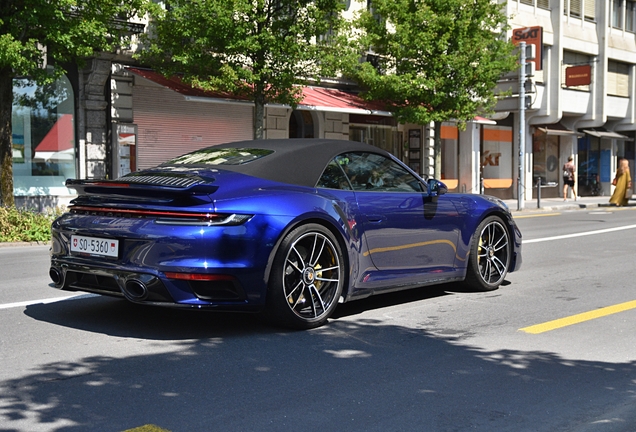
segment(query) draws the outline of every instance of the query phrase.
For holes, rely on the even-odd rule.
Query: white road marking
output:
[[[89,295],[82,293],[83,294],[78,294],[70,296],[64,297],[51,298],[34,300],[18,302],[2,304],[0,304],[0,309],[6,309],[20,307],[24,307],[37,304],[45,304],[57,302],[80,297],[93,296],[89,294]]]
[[[602,234],[619,231],[632,229],[636,229],[636,225],[630,225],[626,226],[585,232],[563,235],[534,239],[522,240],[523,244],[535,243],[549,241],[565,239],[570,238],[580,237],[592,235]]]

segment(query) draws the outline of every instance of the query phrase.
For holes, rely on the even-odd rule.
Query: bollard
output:
[[[539,177],[537,181],[537,208],[540,209],[541,207],[541,203],[540,205],[541,199],[541,177]]]

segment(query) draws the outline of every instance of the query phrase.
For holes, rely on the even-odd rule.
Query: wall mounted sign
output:
[[[591,65],[586,65],[571,66],[566,68],[565,83],[566,87],[571,87],[587,85],[591,85]]]
[[[529,27],[514,29],[512,33],[512,44],[517,45],[521,42],[526,42],[526,45],[535,45],[536,49],[536,55],[535,59],[529,60],[535,63],[536,70],[542,70],[542,57],[543,35],[541,26],[537,26],[533,27]]]

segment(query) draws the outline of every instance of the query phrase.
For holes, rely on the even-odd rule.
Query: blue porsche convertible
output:
[[[234,142],[201,149],[174,159],[152,169],[132,173],[114,180],[67,180],[67,186],[78,193],[65,214],[53,222],[50,276],[56,288],[123,297],[135,303],[180,307],[259,312],[282,325],[304,329],[320,326],[329,319],[338,304],[380,293],[457,281],[474,290],[494,290],[521,265],[521,235],[506,205],[497,198],[480,195],[447,193],[446,185],[434,179],[425,181],[392,155],[374,146],[342,140],[287,139]]]

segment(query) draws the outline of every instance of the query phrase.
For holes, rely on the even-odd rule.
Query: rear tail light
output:
[[[165,275],[168,279],[174,279],[192,281],[233,281],[235,277],[228,275],[208,274],[190,273],[166,272]]]
[[[71,206],[69,209],[70,213],[75,214],[110,217],[115,218],[153,218],[157,224],[170,225],[198,225],[202,226],[221,225],[241,225],[250,219],[254,215],[236,214],[228,214],[188,212],[134,209],[127,209],[100,207],[84,206]]]

